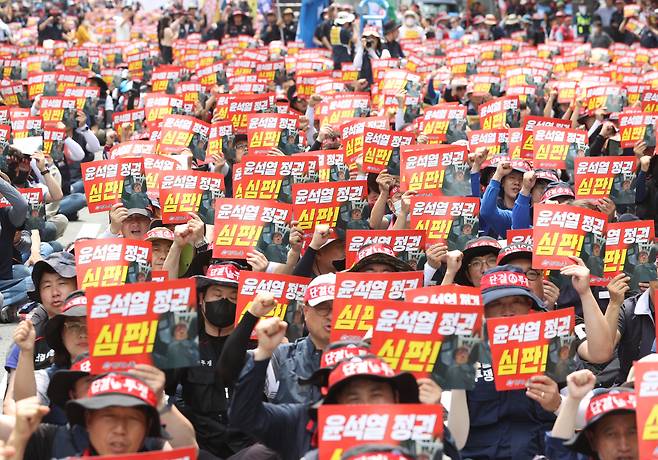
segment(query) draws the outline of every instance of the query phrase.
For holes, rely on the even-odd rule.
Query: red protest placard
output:
[[[556,206],[552,204],[537,204],[534,209],[533,232],[533,256],[532,267],[539,269],[559,269],[572,263],[571,256],[579,257],[583,254],[592,254],[593,245],[598,244],[600,250],[605,244],[607,218],[605,214],[577,206],[565,205]]]
[[[292,213],[291,206],[287,204],[264,200],[230,199],[225,198],[216,203],[215,213],[213,247],[213,258],[245,259],[248,253],[252,252],[257,249],[264,253],[268,241],[275,232],[287,232]]]
[[[77,107],[76,106],[76,98],[72,97],[56,96],[43,96],[40,101],[40,111],[39,113],[45,123],[52,122],[63,122],[68,128],[77,127],[76,120],[75,121]]]
[[[270,107],[270,94],[238,94],[234,95],[229,95],[226,107],[227,118],[231,121],[235,134],[247,134],[247,118],[248,114],[253,113],[266,112]]]
[[[559,369],[561,365],[560,360],[564,358],[561,350],[563,339],[572,335],[575,322],[573,307],[559,310],[511,317],[487,318],[487,324],[488,336],[492,354],[492,366],[494,371],[496,391],[503,391],[525,389],[527,380],[533,376],[555,371]],[[552,349],[557,352],[551,354]]]
[[[452,124],[453,128],[461,122],[466,121],[467,108],[461,105],[445,103],[439,104],[426,110],[419,122],[419,132],[429,137],[435,138],[440,142],[445,142],[450,125]]]
[[[658,91],[652,90],[648,90],[643,92],[641,96],[641,108],[643,112],[652,113],[658,113]]]
[[[638,443],[639,460],[654,460],[658,451],[658,370],[655,362],[648,362],[638,361],[633,363],[635,387],[635,394],[629,395],[629,402],[635,402]]]
[[[606,197],[611,197],[616,204],[632,204],[635,200],[635,190],[634,186],[636,159],[632,157],[597,157],[576,158],[574,165],[575,182],[574,186],[576,199],[598,199]]]
[[[374,310],[373,329],[370,350],[382,358],[397,372],[412,372],[417,378],[426,377],[433,371],[441,350],[443,341],[449,336],[461,336],[474,339],[479,335],[482,324],[483,307],[463,306],[423,305],[407,302],[376,301],[373,304]],[[471,363],[471,382],[475,381],[475,369]]]
[[[644,141],[649,146],[656,146],[656,137],[655,126],[658,119],[658,114],[649,114],[641,112],[622,112],[619,117],[619,126],[621,138],[620,144],[621,148],[633,148],[637,142]]]
[[[507,241],[508,245],[513,244],[523,244],[532,245],[532,229],[520,229],[518,230],[508,230],[507,235]]]
[[[287,155],[299,152],[299,117],[294,114],[255,114],[251,113],[247,115],[247,133],[249,154],[269,154],[273,148],[277,148]]]
[[[486,130],[471,130],[467,132],[467,139],[468,137],[470,151],[474,152],[479,148],[486,148],[490,157],[498,155],[509,155],[509,130],[505,128],[500,129]],[[521,158],[520,157],[511,157],[514,158]]]
[[[40,136],[43,132],[43,122],[41,117],[39,116],[34,117],[30,116],[19,118],[14,118],[12,114],[11,123],[11,133],[12,139],[20,139],[33,136]]]
[[[66,128],[58,128],[56,123],[48,123],[44,126],[43,135],[43,150],[45,154],[51,156],[54,162],[62,161],[64,154],[64,141],[66,137]]]
[[[76,97],[76,106],[78,110],[85,110],[85,112],[90,112],[98,110],[97,104],[100,93],[100,87],[85,87],[78,86],[74,87],[69,87],[65,89],[63,95],[67,97]]]
[[[81,168],[87,202],[90,213],[100,212],[109,210],[113,205],[125,198],[135,200],[141,198],[134,189],[128,190],[125,186],[140,178],[144,178],[144,165],[142,159],[124,157],[111,160],[99,160],[80,164]],[[130,192],[127,198],[125,192]]]
[[[585,105],[590,115],[594,115],[597,109],[603,109],[608,112],[621,112],[625,103],[626,93],[626,89],[619,85],[610,83],[608,84],[602,84],[590,87],[585,90],[585,96],[586,100]]]
[[[425,233],[420,230],[347,230],[345,240],[345,252],[346,258],[345,262],[347,267],[351,267],[356,260],[357,253],[362,247],[374,244],[383,244],[392,248],[400,259],[408,262],[410,259],[414,259],[414,255],[422,253],[425,247],[424,242]]]
[[[163,118],[160,130],[160,137],[158,141],[158,151],[161,153],[178,153],[183,149],[188,148],[191,150],[194,157],[203,161],[205,160],[207,144],[209,135],[210,125],[192,116],[176,115],[168,115]]]
[[[453,284],[444,286],[430,286],[407,290],[405,293],[405,301],[413,303],[442,305],[483,306],[481,292],[478,288]]]
[[[391,445],[408,444],[423,443],[423,447],[414,448],[413,452],[424,452],[430,459],[434,454],[434,440],[441,438],[443,429],[443,410],[441,405],[409,404],[374,405],[348,405],[324,404],[318,409],[319,443],[319,458],[330,460],[340,459],[342,454],[351,447],[364,444],[384,444]]]
[[[655,279],[655,255],[651,256],[655,237],[654,221],[642,221],[616,222],[608,224],[604,265],[604,279],[609,281],[618,274],[624,272],[631,277],[630,284],[632,290],[639,290],[639,283],[647,283]]]
[[[517,96],[509,96],[494,99],[479,106],[478,113],[480,120],[480,128],[484,130],[499,129],[518,126],[518,122],[514,124],[519,108],[519,101]]]
[[[287,322],[290,329],[294,325],[303,329],[303,324],[298,320],[305,292],[310,279],[298,276],[259,272],[241,271],[239,282],[235,323],[236,327],[249,308],[258,293],[269,293],[273,295],[277,305],[264,317],[271,317],[275,316]],[[251,337],[256,338],[254,330]]]
[[[24,230],[38,230],[44,228],[46,215],[43,189],[39,188],[17,188],[18,191],[27,202],[29,206],[28,207],[27,216],[24,225]],[[4,196],[0,195],[0,208],[8,207],[12,206]]]
[[[217,156],[221,158],[226,158],[227,154],[232,148],[233,130],[233,126],[230,121],[226,120],[214,123],[210,125],[208,145],[206,152],[206,158],[211,160],[213,156]],[[198,164],[203,162],[197,159]]]
[[[110,159],[122,157],[141,157],[147,155],[156,153],[156,146],[155,142],[147,141],[138,141],[135,140],[118,143],[110,150]]]
[[[412,197],[410,208],[410,228],[426,232],[426,246],[440,243],[447,243],[450,249],[463,249],[466,243],[477,236],[479,225],[478,217],[480,200],[474,197]]]
[[[161,65],[154,69],[151,78],[151,92],[164,92],[172,95],[175,91],[175,86],[179,81],[181,77],[182,67],[171,65]]]
[[[178,448],[170,450],[164,450],[132,454],[110,455],[105,455],[101,457],[105,460],[195,460],[197,457],[196,449],[192,447],[186,447],[184,448]],[[99,457],[95,456],[83,456],[79,457],[68,457],[68,460],[92,460]]]
[[[359,118],[343,123],[340,128],[341,137],[345,152],[345,163],[350,167],[355,164],[357,157],[363,153],[364,142],[364,138],[363,134],[366,127],[378,129],[385,129],[389,127],[387,117],[373,117],[371,118]]]
[[[206,224],[212,224],[214,220],[214,211],[217,198],[224,196],[224,178],[222,174],[202,171],[173,171],[164,173],[160,181],[159,200],[162,211],[162,218],[163,224],[180,224],[188,221],[190,212],[196,213]]]
[[[332,126],[337,126],[346,121],[367,114],[370,109],[370,95],[367,93],[334,93],[329,99],[325,105],[317,108],[318,117],[322,125],[326,123]]]
[[[163,175],[168,172],[177,171],[183,169],[181,165],[176,159],[164,155],[150,154],[141,155],[144,163],[144,169],[146,176],[147,194],[152,201],[159,200],[159,191]]]
[[[150,241],[145,241],[122,238],[108,238],[102,239],[76,241],[75,246],[75,252],[78,289],[85,290],[90,287],[107,287],[146,281],[150,280],[152,252]]]
[[[194,279],[169,280],[162,283],[140,283],[110,287],[90,287],[86,292],[88,313],[87,320],[91,372],[95,374],[131,369],[137,364],[150,364],[162,369],[176,367],[186,367],[198,365],[198,344],[186,335],[184,339],[174,338],[174,328],[184,325],[187,329],[196,317],[196,288]],[[170,327],[161,331],[158,327],[161,315],[167,315]]]
[[[415,137],[411,134],[400,133],[396,131],[378,129],[366,127],[364,130],[363,153],[363,171],[370,173],[378,173],[386,169],[392,174],[399,172],[400,166],[400,150],[401,146],[409,146]]]
[[[363,211],[367,205],[367,181],[345,181],[329,183],[316,183],[292,184],[292,199],[294,219],[298,221],[298,226],[306,233],[312,233],[317,224],[327,224],[330,228],[353,229],[370,229],[364,217]]]
[[[115,113],[112,116],[112,123],[114,128],[119,136],[123,136],[124,129],[125,130],[132,135],[132,133],[141,133],[144,129],[144,123],[146,116],[144,109],[137,109],[133,110]]]
[[[535,168],[554,169],[566,169],[567,161],[584,155],[588,147],[588,137],[586,131],[568,128],[546,127],[536,127],[533,133],[534,137],[532,145],[533,151],[533,165]]]
[[[151,130],[155,128],[158,122],[162,120],[165,116],[178,113],[182,110],[183,104],[183,99],[177,96],[169,95],[162,93],[146,93],[144,96],[144,107],[147,125],[148,124]]]
[[[318,158],[318,168],[319,182],[335,182],[341,180],[349,179],[349,171],[345,163],[344,151],[339,149],[340,150],[324,150],[309,152]]]
[[[465,196],[470,194],[470,176],[468,172],[469,168],[466,163],[467,147],[459,145],[413,145],[400,148],[400,190],[404,192],[408,190],[414,191],[423,196],[441,194],[449,196]]]
[[[305,154],[290,156],[261,156],[249,154],[241,163],[234,166],[233,185],[233,198],[239,198],[269,200],[275,200],[290,203],[292,199],[290,185],[294,182],[307,182],[308,174],[317,171],[317,160],[315,156]],[[283,180],[287,180],[286,187],[282,188]]]
[[[368,330],[372,327],[374,318],[373,301],[382,300],[399,300],[403,298],[406,290],[415,289],[423,285],[422,272],[373,273],[341,272],[336,274],[336,287],[332,318],[331,341],[344,340],[360,340]]]
[[[545,117],[533,116],[526,116],[524,120],[522,128],[522,139],[521,158],[526,159],[533,159],[533,153],[534,137],[533,133],[535,129],[540,127],[545,128],[550,128],[554,127],[563,128],[571,128],[571,121]]]

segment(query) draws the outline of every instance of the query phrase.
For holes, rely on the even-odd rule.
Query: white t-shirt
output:
[[[115,17],[116,27],[116,41],[129,41],[131,34],[131,25],[130,21],[124,21],[123,17]]]

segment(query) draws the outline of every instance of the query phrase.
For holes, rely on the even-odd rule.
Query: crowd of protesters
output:
[[[658,47],[658,3],[645,0],[516,0],[468,3],[463,11],[428,13],[419,2],[390,6],[385,0],[350,4],[302,2],[301,12],[266,2],[186,2],[148,11],[137,2],[84,1],[3,2],[0,11],[0,136],[0,302],[4,319],[20,316],[5,363],[7,382],[0,419],[0,458],[29,460],[130,454],[190,448],[199,459],[324,459],[319,433],[329,429],[317,418],[324,406],[362,406],[431,405],[442,409],[440,440],[421,445],[362,442],[332,459],[648,459],[657,417],[640,419],[637,362],[656,370],[655,290],[658,286],[655,233],[658,216],[658,168],[654,157],[656,120],[635,123],[642,134],[629,145],[622,119],[658,112]],[[453,362],[453,376],[463,369],[473,385],[450,388],[438,377],[401,372],[374,348],[372,325],[353,341],[332,341],[339,295],[336,274],[419,274],[422,287],[449,294],[467,286],[479,294],[484,322],[574,309],[576,327],[561,379],[540,371],[528,376],[522,389],[502,391],[494,384],[500,376],[484,350],[473,362]],[[339,157],[325,182],[366,183],[362,204],[349,208],[344,229],[316,221],[305,227],[298,219],[303,206],[293,203],[293,220],[243,257],[214,257],[219,241],[212,228],[223,202],[249,197],[240,184],[251,157],[264,164],[262,151],[255,153],[253,129],[243,130],[233,122],[234,106],[223,102],[226,96],[247,100],[255,95],[270,95],[266,113],[291,114],[298,123],[290,136],[265,152],[274,159],[328,153]],[[157,334],[169,334],[159,360],[111,372],[92,372],[91,362],[99,356],[88,317],[98,308],[81,287],[80,244],[105,239],[149,242],[152,253],[149,270],[165,273],[163,283],[178,279],[194,280],[195,317],[186,323],[161,315]],[[374,172],[362,152],[353,157],[343,125],[356,119],[379,121],[375,128],[409,135],[413,147],[456,145],[465,155],[427,195],[475,201],[478,213],[460,221],[456,237],[423,246],[416,258],[381,243],[360,246],[347,261],[349,230],[381,234],[416,230],[413,212],[423,191],[410,189],[401,158]],[[167,208],[133,176],[130,192],[106,209],[107,225],[100,233],[66,241],[67,228],[95,206],[86,172],[95,164],[121,164],[116,152],[135,145],[174,161],[177,170],[221,176],[223,190],[203,212],[204,194],[197,209],[175,224],[163,223]],[[632,267],[605,278],[612,256],[601,251],[606,242],[588,241],[551,272],[538,265],[537,241],[512,239],[532,227],[545,212],[558,212],[564,206],[572,216],[577,208],[633,230],[649,224],[651,238],[636,245]],[[192,135],[184,147],[168,151],[162,114],[118,123],[118,115],[145,111],[151,93],[174,98],[183,83],[199,84],[188,104],[158,108],[214,126],[231,120],[234,129],[217,152]],[[557,168],[539,167],[525,136],[515,155],[511,138],[525,130],[531,119],[552,129],[583,133],[584,143]],[[279,306],[272,290],[256,291],[240,317],[238,306],[240,280],[254,273],[304,277],[308,283],[298,305],[284,316],[271,314]],[[581,198],[583,187],[572,162],[585,158],[630,160],[633,166],[598,198]],[[92,88],[96,94],[53,123],[47,104],[72,87]],[[434,106],[463,110],[440,136],[426,128]],[[482,109],[513,94],[516,103],[493,128]],[[365,98],[367,107],[345,119],[331,102]],[[155,91],[154,72],[178,66],[170,87]],[[407,80],[392,90],[383,76],[404,69]],[[474,140],[489,131],[506,139],[481,146]],[[588,88],[612,88],[594,106]],[[33,83],[40,74],[55,74],[53,88]],[[63,86],[57,75],[70,72],[84,78]],[[256,69],[273,62],[273,78],[261,79]],[[61,132],[59,155],[48,137],[45,132]],[[22,129],[21,120],[36,120],[40,129]],[[210,85],[202,69],[217,65]],[[27,199],[29,190],[37,190],[40,203]]]

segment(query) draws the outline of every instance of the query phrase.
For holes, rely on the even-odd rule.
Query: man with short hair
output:
[[[121,203],[115,203],[110,210],[110,227],[98,238],[126,238],[143,240],[149,228],[152,217],[152,213],[150,209],[136,208],[127,208]]]

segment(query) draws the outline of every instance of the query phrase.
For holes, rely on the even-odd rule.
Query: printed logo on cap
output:
[[[306,290],[304,297],[304,301],[307,303],[315,299],[328,297],[335,298],[335,283],[328,283],[324,284],[320,284],[313,286],[309,286]]]
[[[383,244],[371,244],[360,249],[357,253],[357,260],[360,261],[371,255],[380,253],[388,255],[392,257],[396,257],[396,254],[390,246]]]
[[[82,306],[87,306],[87,299],[85,295],[76,295],[76,296],[72,298],[67,301],[66,302],[62,311],[62,313],[63,313],[75,307]]]
[[[208,269],[206,275],[207,277],[218,280],[226,280],[237,283],[239,282],[239,269],[233,265],[229,264],[224,265],[211,265]]]
[[[131,396],[140,399],[152,407],[156,407],[157,403],[156,396],[149,386],[138,380],[125,375],[115,374],[109,374],[91,382],[87,393],[87,397],[95,397],[110,394],[118,394],[126,396]]]
[[[630,410],[634,411],[636,408],[636,397],[635,393],[629,391],[627,392],[610,392],[595,396],[591,399],[586,412],[586,422],[600,415],[611,411],[620,410]]]
[[[356,356],[347,361],[342,363],[335,369],[331,373],[329,377],[329,386],[330,388],[336,384],[348,378],[361,375],[374,376],[388,378],[394,377],[395,373],[387,363],[378,358],[371,358],[363,359],[360,357]]]
[[[352,345],[349,345],[335,349],[326,351],[322,354],[321,361],[321,368],[325,368],[334,367],[343,360],[368,354],[370,352],[368,348]]]
[[[70,369],[72,371],[77,371],[91,373],[91,363],[88,357],[84,359],[79,361],[73,364],[72,365]]]
[[[545,191],[542,197],[542,202],[560,196],[576,197],[570,187],[562,185],[559,186],[551,187]]]
[[[146,233],[145,240],[153,239],[157,239],[174,240],[174,234],[171,230],[164,228],[158,228],[150,230]]]
[[[529,289],[529,281],[525,274],[509,271],[500,271],[497,272],[486,274],[482,277],[481,284],[481,289],[483,290],[493,288],[498,288],[503,287],[507,288],[514,287]]]

